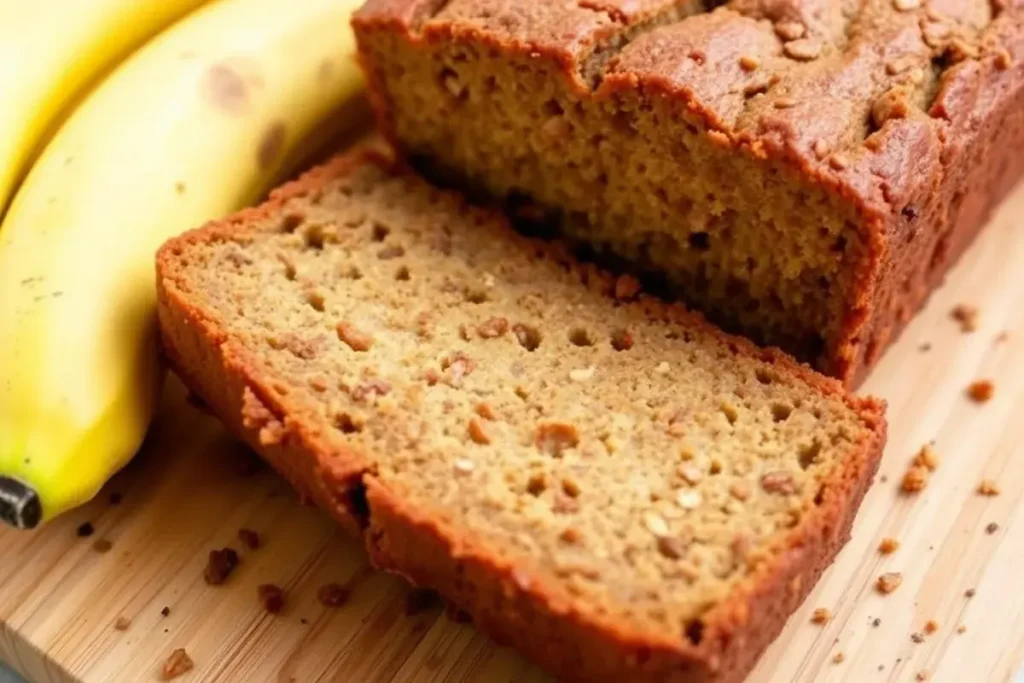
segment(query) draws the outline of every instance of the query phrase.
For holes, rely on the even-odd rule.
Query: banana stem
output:
[[[40,523],[42,516],[42,507],[37,493],[23,483],[12,478],[0,475],[0,521],[17,529],[33,529]]]

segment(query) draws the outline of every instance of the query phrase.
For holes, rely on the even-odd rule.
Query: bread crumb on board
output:
[[[241,528],[238,532],[238,537],[240,541],[247,549],[252,550],[258,549],[261,544],[261,539],[259,533],[251,529],[245,528]]]
[[[926,443],[914,458],[913,465],[924,467],[932,473],[939,467],[939,458],[931,443]]]
[[[916,681],[925,681],[929,679],[930,675],[929,671],[925,670],[920,670],[916,675]]]
[[[333,608],[341,606],[348,601],[351,592],[346,588],[336,583],[328,583],[320,587],[317,593],[318,601],[325,607]]]
[[[879,576],[876,583],[876,587],[879,592],[883,594],[889,594],[895,591],[902,583],[902,574],[895,572],[888,572]]]
[[[833,655],[832,662],[835,664],[841,664],[845,659],[845,654],[841,651]]]
[[[893,553],[901,547],[898,540],[887,537],[881,540],[878,547],[878,552],[886,556]]]
[[[130,627],[132,622],[129,618],[122,616],[118,616],[115,621],[114,626],[115,630],[120,631],[126,631]]]
[[[85,522],[77,527],[76,531],[76,535],[81,538],[91,537],[94,532],[94,528],[91,522]]]
[[[257,587],[258,598],[265,611],[271,614],[278,614],[283,610],[285,603],[285,595],[283,589],[274,584],[263,584]]]
[[[933,634],[938,631],[939,626],[937,620],[931,619],[926,622],[924,626],[924,630],[925,634],[929,635]]]
[[[1001,491],[998,485],[994,480],[985,479],[978,483],[978,486],[976,490],[979,495],[991,497],[1000,495]]]
[[[997,532],[999,528],[998,524],[994,522],[990,522],[985,529],[987,534],[991,535]]]
[[[194,663],[184,648],[178,648],[173,651],[163,665],[161,672],[163,681],[170,681],[186,673],[194,668]]]
[[[952,318],[960,324],[961,331],[965,333],[973,332],[977,330],[979,325],[979,310],[975,307],[961,304],[954,307],[951,312]]]
[[[817,624],[822,625],[828,623],[831,619],[832,616],[830,610],[826,608],[817,608],[812,612],[811,622]]]
[[[925,638],[924,634],[920,632],[913,632],[910,637],[915,644],[919,644],[924,642]]]
[[[976,403],[985,403],[992,399],[994,395],[994,383],[989,380],[977,380],[969,385],[966,391],[969,398]]]
[[[923,466],[917,465],[912,465],[906,472],[901,481],[901,490],[905,493],[916,493],[921,491],[927,486],[929,478],[929,470]]]
[[[966,632],[968,627],[964,624],[962,624],[957,627],[956,631],[958,634],[962,634]]]
[[[233,549],[231,547],[210,551],[207,564],[204,571],[204,578],[207,584],[212,585],[220,585],[224,583],[238,565],[239,560],[237,552]]]

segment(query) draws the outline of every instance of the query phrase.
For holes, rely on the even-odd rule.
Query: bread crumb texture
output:
[[[725,324],[815,362],[828,373],[850,379],[872,363],[921,304],[978,219],[961,201],[975,192],[979,209],[997,189],[981,186],[1005,158],[1007,189],[1022,166],[1009,154],[1024,132],[1009,112],[1019,107],[1021,87],[1010,66],[1021,58],[1018,4],[976,0],[923,3],[912,0],[839,1],[691,0],[502,2],[491,0],[424,2],[373,0],[357,15],[354,26],[385,128],[423,170],[508,202],[527,221],[550,226],[641,272],[658,272],[687,300]],[[1008,120],[1003,136],[981,125],[966,131],[975,100],[959,95],[959,87],[993,93],[984,121]]]
[[[886,537],[888,538],[883,538],[878,547],[879,553],[886,555],[894,553],[900,546],[899,542],[895,539]]]
[[[804,543],[841,544],[837,513],[848,520],[850,497],[874,473],[877,443],[884,428],[878,404],[847,398],[836,384],[713,330],[688,314],[630,291],[631,302],[618,300],[619,282],[572,260],[559,250],[515,235],[505,223],[449,194],[376,163],[366,163],[239,230],[214,231],[173,245],[173,284],[209,321],[214,319],[249,366],[295,411],[285,421],[301,421],[321,436],[326,459],[357,453],[378,483],[495,556],[512,561],[588,610],[645,633],[700,641],[704,618],[714,607],[743,594],[752,578],[802,557]],[[206,581],[220,584],[238,561],[224,551],[211,552]],[[268,418],[258,436],[264,447],[280,443],[285,426]],[[343,602],[343,591],[322,589],[318,599],[329,606]]]

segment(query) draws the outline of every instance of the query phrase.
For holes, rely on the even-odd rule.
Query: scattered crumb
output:
[[[976,589],[972,588],[965,590],[964,596],[969,599],[969,598],[973,598],[976,594]]]
[[[110,551],[113,545],[111,541],[107,539],[97,539],[93,544],[93,550],[99,553],[105,553]]]
[[[273,584],[264,584],[257,587],[257,591],[259,600],[266,612],[273,614],[278,614],[283,610],[285,602],[284,591],[279,587]]]
[[[259,533],[253,530],[246,528],[241,528],[238,532],[238,537],[241,543],[247,548],[253,550],[260,548],[261,540]]]
[[[990,535],[995,533],[999,530],[999,525],[994,522],[990,522],[985,529],[986,533]]]
[[[811,619],[812,623],[824,625],[829,622],[831,618],[831,612],[826,608],[816,608],[813,612]]]
[[[887,483],[888,481],[888,475],[883,474],[883,475],[880,476],[880,482],[883,483]]]
[[[239,563],[239,559],[236,551],[230,548],[210,551],[207,565],[204,571],[204,578],[207,584],[212,585],[220,585],[224,583]]]
[[[962,624],[957,627],[956,631],[958,634],[962,634],[966,632],[967,630],[967,626],[963,624]]]
[[[162,676],[163,680],[168,681],[178,677],[188,672],[194,667],[194,663],[184,648],[178,648],[172,652],[170,656],[163,665],[162,670]]]
[[[446,606],[445,613],[447,617],[452,621],[460,624],[471,623],[472,619],[471,615],[454,604],[449,602]]]
[[[933,472],[939,467],[939,458],[931,443],[925,443],[913,460],[913,465],[926,468],[929,472]]]
[[[1010,336],[1009,332],[1004,330],[997,335],[995,339],[995,343],[1002,343],[1007,342]]]
[[[984,479],[979,484],[977,488],[977,494],[985,496],[998,496],[1001,492],[997,484],[995,481],[988,479]]]
[[[300,618],[300,623],[303,625],[308,625],[309,621],[305,618]]]
[[[161,610],[160,614],[164,617],[168,617],[171,611],[169,607],[170,606],[164,606]]]
[[[932,344],[929,342],[923,342],[918,347],[919,351],[924,352],[929,352],[932,348]]]
[[[994,394],[994,384],[989,380],[979,380],[970,384],[967,389],[967,394],[971,400],[977,403],[984,403],[990,401]]]
[[[920,632],[915,632],[910,635],[912,641],[918,644],[923,643],[925,639],[924,635]]]
[[[925,681],[929,679],[930,675],[927,670],[920,670],[916,675],[916,681]]]
[[[832,661],[834,664],[838,664],[842,663],[845,659],[844,653],[840,651],[833,656]]]
[[[407,594],[405,604],[405,612],[407,616],[412,616],[419,613],[433,608],[439,604],[439,597],[436,592],[428,589],[421,589],[417,588],[412,590]]]
[[[112,492],[109,497],[109,503],[112,505],[118,505],[122,502],[123,498],[121,493],[116,492]]]
[[[880,672],[884,670],[884,664],[879,664],[877,670]]]
[[[931,619],[926,622],[924,626],[924,632],[929,635],[933,634],[938,630],[939,626],[938,621]]]
[[[319,588],[317,594],[318,600],[323,606],[333,608],[341,606],[348,601],[350,594],[349,590],[342,586],[336,583],[331,583],[323,585]]]
[[[83,538],[91,536],[94,532],[94,526],[89,522],[84,522],[77,528],[76,532],[77,536]]]
[[[969,333],[975,331],[978,327],[979,312],[977,308],[963,304],[955,306],[951,312],[951,317],[959,323],[963,333]]]
[[[887,555],[894,553],[900,546],[899,542],[895,539],[886,537],[882,539],[878,547],[879,554]]]
[[[896,590],[902,583],[902,576],[900,573],[892,572],[888,572],[879,576],[876,583],[876,587],[879,592],[883,594],[889,594]]]
[[[115,621],[114,626],[115,630],[120,631],[126,631],[131,625],[131,620],[123,616],[119,616]]]
[[[901,482],[901,490],[905,493],[917,493],[924,489],[928,484],[929,470],[925,467],[918,465],[912,465],[905,474]]]
[[[876,617],[872,622],[872,626],[878,628],[881,624],[881,619]]]

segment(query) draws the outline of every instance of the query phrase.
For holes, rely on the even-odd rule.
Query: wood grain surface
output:
[[[189,682],[451,682],[538,683],[548,679],[508,650],[498,647],[468,626],[452,622],[437,605],[417,605],[400,581],[369,569],[363,552],[315,510],[300,506],[285,483],[254,461],[208,417],[186,403],[181,387],[173,381],[144,452],[94,502],[35,533],[0,532],[0,656],[35,683],[154,681],[174,648],[185,647],[196,668],[178,680]],[[1024,241],[1024,186],[1014,195],[863,387],[889,400],[890,438],[879,479],[863,503],[852,540],[760,664],[751,683],[910,682],[925,670],[933,681],[964,683],[1009,682],[1024,656]],[[913,497],[899,493],[900,478],[919,447],[932,439],[942,462],[925,490]],[[201,577],[209,550],[229,546],[241,550],[241,564],[224,586],[209,587]],[[286,609],[274,617],[257,603],[257,586],[274,582],[286,591]],[[950,317],[951,308],[962,303],[980,308],[980,328],[966,335]],[[346,586],[350,597],[343,606],[328,609],[317,602],[318,588],[332,581]],[[967,399],[964,389],[977,378],[995,381],[995,398],[982,406]],[[882,597],[873,586],[882,572],[901,572],[902,586]],[[264,544],[257,550],[243,550],[236,536],[242,526],[260,531]],[[998,481],[1002,495],[987,498],[975,492],[983,477]],[[883,536],[899,539],[899,551],[884,557],[875,549]],[[809,623],[816,607],[829,608],[833,618],[823,626]],[[918,643],[911,639],[933,618],[939,629]],[[76,530],[89,521],[96,531],[81,539]],[[126,632],[113,627],[122,615],[132,621]],[[113,544],[106,553],[94,547],[101,538]]]

